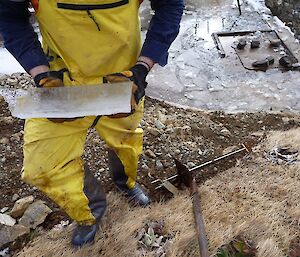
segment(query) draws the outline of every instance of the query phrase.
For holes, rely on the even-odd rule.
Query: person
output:
[[[42,47],[29,21],[29,0],[0,0],[0,32],[4,39],[5,46],[29,74],[31,74],[37,87],[47,87],[89,85],[126,80],[131,80],[134,84],[134,97],[132,103],[132,112],[126,115],[98,116],[89,116],[71,119],[52,119],[34,118],[25,120],[23,149],[24,155],[22,179],[42,191],[61,207],[78,224],[72,235],[72,245],[79,246],[93,242],[99,223],[106,209],[106,199],[103,189],[81,158],[88,129],[94,127],[108,146],[109,169],[116,187],[134,203],[141,206],[147,206],[151,201],[136,181],[137,176],[138,158],[142,151],[142,130],[139,125],[143,115],[144,101],[147,74],[155,63],[163,66],[167,64],[168,50],[178,33],[184,6],[182,0],[151,0],[151,6],[154,11],[144,43],[141,43],[139,13],[140,0],[31,0],[42,37]]]

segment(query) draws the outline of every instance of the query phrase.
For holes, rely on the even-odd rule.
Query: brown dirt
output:
[[[220,112],[211,112],[184,110],[147,98],[144,117],[142,124],[145,132],[144,145],[144,150],[150,149],[156,154],[156,158],[148,157],[145,153],[141,156],[139,177],[138,181],[147,189],[153,200],[159,200],[169,198],[169,194],[163,189],[154,191],[154,185],[150,183],[156,178],[165,178],[176,173],[172,158],[174,155],[186,164],[192,162],[197,165],[221,155],[223,150],[230,146],[237,146],[250,139],[257,141],[261,140],[266,132],[272,130],[285,130],[295,127],[299,127],[300,118],[281,114],[253,113],[227,114]],[[21,181],[20,176],[22,165],[23,121],[10,116],[6,103],[1,99],[0,106],[0,139],[7,138],[10,142],[0,145],[0,176],[2,182],[0,186],[0,209],[6,206],[11,208],[14,203],[11,198],[17,193],[20,197],[31,195],[46,200],[52,207],[56,206],[39,191]],[[107,192],[114,188],[108,171],[105,144],[92,129],[89,134],[84,156],[91,170],[95,171],[95,176],[101,180]],[[234,166],[237,159],[242,158],[244,154],[239,154],[234,157],[216,163],[195,174],[198,182],[203,182],[218,173]],[[164,116],[166,128],[159,131],[159,135],[151,133],[156,120]],[[164,166],[159,168],[156,163],[158,159]]]

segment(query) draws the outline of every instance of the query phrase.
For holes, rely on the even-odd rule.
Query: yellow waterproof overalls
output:
[[[25,121],[24,148],[24,167],[22,177],[24,181],[35,186],[46,194],[68,213],[70,217],[82,225],[88,225],[92,224],[103,215],[106,205],[104,192],[96,179],[84,166],[82,158],[87,131],[90,127],[94,126],[100,136],[110,148],[109,155],[109,161],[114,181],[120,189],[125,188],[129,189],[134,187],[137,174],[138,158],[142,150],[142,129],[138,127],[143,114],[143,100],[139,105],[134,114],[124,118],[111,118],[106,116],[98,117],[90,116],[62,123],[55,123],[45,119],[29,119]],[[64,82],[65,86],[96,84],[102,83],[105,75],[127,70],[135,64],[140,51],[141,40],[138,12],[140,0],[42,0],[33,2],[43,39],[43,48],[50,61],[50,70],[64,70]]]

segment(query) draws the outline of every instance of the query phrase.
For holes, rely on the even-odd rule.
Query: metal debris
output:
[[[214,159],[199,165],[199,166],[194,167],[189,170],[191,172],[198,170],[208,165],[223,159],[241,152],[245,151],[248,153],[250,152],[251,148],[252,147],[247,146],[244,144],[241,145],[243,146],[242,148],[226,154]],[[161,185],[157,186],[155,189],[155,190],[165,186],[162,184],[167,181],[168,181],[172,180],[178,177],[178,174],[177,174],[163,180],[159,179],[157,179],[151,182],[152,184],[156,183],[161,182]]]

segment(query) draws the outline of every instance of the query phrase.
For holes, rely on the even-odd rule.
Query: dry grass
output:
[[[300,179],[299,164],[287,166],[281,165],[273,165],[263,158],[263,152],[270,149],[276,145],[291,145],[300,151],[300,129],[283,132],[272,132],[246,165],[233,168],[211,179],[201,186],[202,206],[209,242],[210,251],[212,255],[216,252],[217,248],[231,241],[233,237],[242,234],[254,241],[258,248],[257,257],[285,257],[291,241],[300,235]],[[69,243],[72,227],[61,231],[52,231],[38,238],[22,251],[18,256],[33,256],[55,257],[70,256],[74,257],[81,256],[138,257],[137,243],[134,237],[136,231],[141,228],[150,220],[164,219],[166,232],[174,236],[174,241],[169,250],[167,256],[173,257],[178,256],[199,256],[196,241],[191,201],[185,192],[181,195],[166,203],[157,203],[146,209],[130,209],[123,199],[111,193],[108,198],[110,205],[108,212],[103,221],[102,231],[97,236],[95,244],[76,251],[71,248]]]

